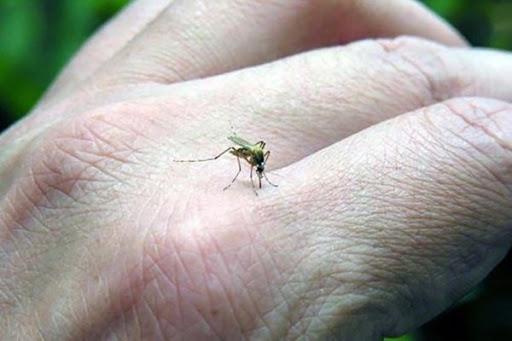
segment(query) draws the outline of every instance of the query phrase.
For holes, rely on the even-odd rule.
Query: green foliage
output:
[[[0,115],[8,115],[12,119],[19,118],[31,108],[58,72],[93,31],[103,22],[110,17],[125,4],[128,0],[93,0],[81,1],[47,0],[34,1],[26,0],[0,0]]]
[[[497,48],[512,50],[512,1],[508,0],[481,0],[477,1],[459,0],[422,0],[426,5],[435,11],[446,19],[462,32],[472,44],[479,46],[487,46]]]
[[[384,341],[414,341],[416,340],[413,335],[409,334],[396,338],[385,338]]]

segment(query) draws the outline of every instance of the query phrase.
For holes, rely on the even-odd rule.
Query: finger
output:
[[[168,5],[173,1],[171,0],[135,0],[124,9],[120,13],[101,28],[81,49],[68,65],[63,70],[42,99],[41,104],[57,98],[67,94],[82,81],[86,79],[121,49]]]
[[[350,307],[350,299],[339,299],[344,296],[363,298],[359,303],[363,311],[373,311],[375,315],[366,318],[377,323],[377,336],[399,335],[417,327],[446,308],[484,278],[509,250],[512,237],[512,173],[512,104],[481,98],[459,98],[413,112],[375,126],[279,171],[282,176],[279,191],[267,192],[257,207],[265,221],[282,221],[283,228],[274,228],[274,240],[283,240],[294,246],[294,240],[300,240],[301,249],[297,253],[312,255],[300,261],[309,269],[300,268],[301,273],[310,273],[317,278],[317,292],[329,292],[329,297],[322,297],[326,312],[307,311],[318,318],[318,324],[335,325],[341,313]],[[332,281],[321,280],[325,273]]]
[[[474,50],[450,48],[415,38],[400,38],[395,40],[367,41],[355,43],[346,47],[326,49],[310,52],[274,63],[197,83],[186,84],[179,94],[170,95],[171,100],[163,106],[170,108],[176,107],[176,97],[185,103],[195,103],[185,108],[170,109],[165,115],[169,116],[168,126],[174,125],[176,130],[172,134],[175,141],[182,142],[179,152],[186,155],[215,154],[214,146],[224,146],[225,137],[230,134],[232,124],[238,134],[251,141],[264,140],[273,154],[269,167],[274,168],[286,165],[374,124],[401,114],[451,98],[462,96],[480,96],[512,101],[512,79],[502,75],[512,73],[512,56],[508,53],[485,50]],[[201,151],[206,147],[212,151]]]
[[[417,34],[452,45],[462,45],[463,41],[450,27],[417,3],[406,0],[396,0],[386,7],[372,5],[371,1],[354,2],[349,0],[313,2],[287,2],[287,6],[265,1],[257,7],[252,2],[231,4],[227,1],[209,2],[192,1],[173,3],[163,13],[164,0],[152,2],[150,7],[145,1],[140,0],[118,17],[90,42],[66,70],[46,98],[61,99],[69,99],[51,110],[42,110],[50,101],[43,100],[39,109],[14,132],[18,137],[35,127],[47,126],[55,118],[85,109],[76,107],[78,102],[87,107],[126,100],[126,88],[108,93],[98,84],[125,84],[142,79],[174,81],[204,76],[270,60],[285,55],[315,47],[339,43],[365,36],[389,36],[397,34]],[[80,83],[97,71],[96,82],[91,79],[83,93],[73,96],[68,96]],[[228,32],[236,32],[236,39],[226,40]],[[396,20],[405,14],[415,20],[408,21]],[[160,11],[163,12],[151,23],[147,22]],[[143,33],[134,36],[142,27],[146,27]],[[134,28],[130,31],[126,29],[127,25]],[[122,48],[128,40],[130,45]],[[204,27],[213,27],[209,31]],[[418,34],[420,27],[424,31]],[[205,49],[206,42],[210,45]]]
[[[382,37],[403,34],[418,35],[451,45],[463,45],[464,41],[451,27],[416,2],[408,0],[396,0],[378,4],[374,1],[339,0],[335,1],[274,1],[258,2],[226,0],[213,2],[196,0],[176,2],[171,5],[98,73],[104,76],[102,84],[122,84],[146,81],[168,83],[213,75],[252,65],[259,64],[308,49],[351,41],[365,37]]]

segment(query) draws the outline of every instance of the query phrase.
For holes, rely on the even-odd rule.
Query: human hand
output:
[[[99,33],[78,55],[31,114],[0,137],[0,334],[2,339],[116,339],[206,339],[329,337],[366,340],[408,332],[444,309],[484,277],[506,253],[510,245],[511,104],[512,92],[512,57],[505,53],[444,46],[416,38],[359,41],[342,47],[318,48],[372,37],[414,34],[453,46],[464,45],[456,33],[410,1],[394,1],[378,6],[373,1],[297,2],[174,1],[138,1]],[[256,198],[244,173],[229,191],[221,191],[236,172],[236,161],[227,157],[212,163],[178,164],[171,160],[211,157],[227,146],[231,122],[242,137],[265,140],[272,154],[267,173],[280,187],[264,186]]]

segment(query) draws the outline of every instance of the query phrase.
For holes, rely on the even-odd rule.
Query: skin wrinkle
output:
[[[204,278],[204,283],[213,282],[220,284],[220,291],[221,291],[224,299],[228,302],[231,309],[234,309],[235,306],[232,301],[228,292],[227,287],[223,282],[221,276],[217,275],[214,273],[205,273]],[[212,321],[208,319],[206,314],[199,308],[194,306],[195,311],[198,313],[204,323],[211,329],[218,338],[221,338],[221,334]],[[203,249],[199,246],[197,246],[199,251],[198,250],[198,255],[201,260],[205,265],[204,268],[206,269],[209,262],[207,261],[212,255],[206,255]],[[239,329],[241,329],[241,324],[237,313],[230,309],[230,318],[234,318],[236,324]],[[212,293],[207,289],[208,294],[208,298],[210,303],[213,302]],[[225,262],[221,262],[221,266],[225,266]],[[217,252],[219,250],[211,250]]]
[[[110,134],[109,138],[104,137],[94,129],[102,130],[106,127],[112,127],[119,130],[122,133],[127,133],[132,134],[135,139],[141,135],[140,133],[133,130],[126,131],[126,129],[121,129],[119,125],[115,125],[107,121],[103,117],[99,116],[97,117],[91,117],[88,121],[84,121],[79,129],[84,129],[78,134],[84,134],[83,138],[83,142],[90,143],[96,149],[94,153],[92,153],[87,150],[79,151],[86,154],[90,154],[98,156],[104,156],[114,161],[118,161],[121,164],[133,164],[133,162],[127,157],[122,158],[115,155],[123,151],[120,146],[124,147],[131,154],[127,155],[131,157],[136,150],[122,139],[116,138],[112,131],[102,131],[103,134]],[[67,145],[67,139],[73,140],[77,139],[78,142],[82,142],[82,136],[77,137],[72,135],[70,136],[59,136],[56,145],[60,147],[65,146]],[[130,142],[132,146],[135,141],[131,140]],[[64,141],[61,146],[59,144],[60,141]],[[98,125],[98,128],[93,127]]]
[[[133,315],[139,316],[143,316],[146,321],[141,325],[147,327],[140,330],[140,334],[151,335],[151,333],[159,335],[159,339],[164,339],[164,327],[157,315],[158,313],[154,307],[154,303],[149,301],[145,294],[137,307],[132,308],[133,311]],[[156,299],[164,300],[164,295],[161,286],[157,284],[156,285],[155,281],[148,283],[147,288],[153,288],[156,292]],[[115,334],[119,330],[127,329],[125,333],[129,333],[129,328],[130,324],[126,325],[114,324],[111,329],[110,334]],[[169,326],[168,326],[166,334],[174,337],[177,333],[176,328],[169,332]],[[146,326],[154,326],[151,329]]]
[[[96,161],[90,161],[85,159],[78,155],[79,152],[61,149],[62,152],[72,159],[79,161],[80,163],[87,164],[90,168],[95,170],[104,175],[108,178],[110,178],[124,185],[129,185],[124,180],[113,173],[96,164],[104,160],[100,159]],[[61,192],[64,193],[64,191],[57,188],[57,186],[52,186],[53,189],[57,189]],[[66,194],[69,196],[69,194],[65,193]],[[98,156],[102,155],[95,155]],[[74,201],[77,202],[77,200]]]
[[[437,201],[431,201],[428,206],[431,207],[439,207],[439,209],[442,209],[443,204],[442,201],[436,200]],[[415,206],[408,206],[407,209],[410,213],[411,210],[416,213],[420,216],[422,215],[422,210],[418,209],[417,210],[413,207]],[[445,198],[444,197],[441,192],[438,198],[441,200],[443,199],[440,198]],[[388,202],[392,205],[391,206],[396,203],[392,200],[391,200]],[[415,179],[412,179],[408,182],[413,184]],[[399,202],[398,203],[400,205],[404,205]],[[400,201],[403,202],[405,202],[405,200]],[[409,215],[409,219],[411,218]],[[424,196],[424,194],[421,195]],[[429,190],[432,191],[434,190]]]
[[[88,172],[89,168],[95,170],[95,174],[101,174],[100,179],[104,178],[124,182],[119,177],[103,167],[98,166],[99,163],[105,155],[93,154],[98,158],[95,160],[89,160],[80,156],[81,151],[75,150],[68,150],[67,143],[60,143],[56,141],[50,148],[54,151],[52,156],[46,160],[44,159],[40,162],[48,169],[57,171],[55,180],[45,181],[46,186],[60,192],[65,196],[70,196],[76,202],[80,202],[78,199],[73,197],[73,187],[76,187],[76,178],[80,178],[82,172]],[[62,186],[67,180],[60,183],[55,181],[60,181],[61,178],[75,179],[72,187]],[[72,169],[74,165],[78,166],[77,170]],[[37,171],[34,171],[34,174],[41,174]],[[55,163],[56,167],[52,168]]]
[[[491,174],[494,180],[503,186],[503,188],[508,188],[506,181],[500,177],[495,174],[495,172],[492,172],[491,169],[480,161],[479,164],[490,174]],[[468,121],[464,120],[468,126],[472,126],[476,129],[484,133],[484,134],[494,140],[494,136],[489,136],[490,131],[489,133],[488,129],[478,123]],[[496,190],[492,192],[497,197],[501,197],[504,195],[503,191]],[[455,113],[459,117],[461,116],[452,110],[456,110],[452,106],[448,106],[451,112]],[[456,134],[457,137],[465,141],[464,135]],[[483,153],[482,155],[485,159],[487,153]],[[485,187],[481,187],[481,190],[486,190]],[[496,140],[497,145],[501,146],[501,145]],[[473,143],[469,144],[475,148]],[[479,151],[479,149],[477,148],[474,150]],[[488,160],[493,161],[489,158]],[[460,103],[465,103],[464,101]]]
[[[34,319],[36,321],[35,324],[35,331],[36,335],[39,340],[45,340],[45,337],[42,329],[40,326],[40,319],[36,312]]]
[[[157,260],[154,261],[158,268],[157,268],[163,279],[167,284],[165,289],[163,288],[159,280],[157,285],[161,293],[168,291],[168,287],[173,288],[172,292],[177,296],[179,289],[179,284],[176,279],[172,277],[168,271],[166,271],[161,262],[160,259],[164,259],[165,251],[164,254],[159,254],[163,251],[157,251],[158,262]],[[182,321],[183,319],[184,310],[181,305],[181,299],[179,296],[177,299],[177,304],[178,314],[177,318]],[[174,243],[171,255],[175,259],[180,263],[178,252],[175,248],[177,244]],[[187,277],[184,279],[190,281],[191,275],[187,272],[187,268],[185,268],[184,275]],[[157,320],[161,320],[156,311],[154,313]],[[175,273],[179,273],[179,269],[175,269]],[[162,294],[163,298],[166,295]],[[173,266],[176,267],[176,265]]]
[[[502,196],[502,192],[490,187],[488,188],[479,184],[479,182],[473,180],[477,174],[480,176],[480,180],[484,180],[485,178],[481,173],[474,169],[475,167],[471,168],[467,165],[469,164],[468,160],[477,163],[480,167],[478,168],[485,170],[486,175],[492,175],[489,179],[492,183],[493,177],[492,170],[476,157],[471,154],[467,153],[468,156],[464,157],[455,152],[455,149],[464,150],[466,146],[459,147],[457,146],[452,146],[452,148],[444,148],[444,152],[456,161],[455,165],[446,165],[446,168],[442,169],[441,168],[435,169],[440,172],[443,171],[461,180],[460,182],[468,182],[486,192],[488,195],[481,193],[485,197],[492,199]],[[454,132],[450,132],[456,138],[465,142],[470,146],[474,148],[475,146],[462,136]],[[458,190],[455,186],[456,185],[450,186],[450,183],[445,183],[444,185],[450,188],[451,194]],[[467,172],[467,175],[460,171],[463,170]],[[460,169],[456,167],[455,166],[461,167]],[[450,172],[446,172],[447,169]],[[494,180],[498,180],[496,177]]]
[[[286,307],[286,311],[293,311],[290,306],[286,297],[284,293],[284,287],[283,289],[279,283],[277,286],[277,290],[281,298],[282,304]],[[260,255],[256,252],[257,256],[262,268],[264,269],[267,285],[270,289],[274,281],[271,281],[265,266],[265,263]],[[263,325],[274,337],[277,336],[275,331],[273,331],[268,322],[264,319],[265,314],[258,310],[258,315],[260,319],[263,323]],[[278,269],[278,263],[273,256],[271,252],[267,251],[268,258],[270,259],[270,264],[273,268]],[[277,281],[281,281],[283,283],[287,283],[286,279],[283,279],[282,273]],[[272,305],[276,308],[270,308],[277,311],[278,306],[274,300]],[[272,298],[275,299],[275,295],[272,295]]]
[[[110,106],[105,108],[105,112],[110,109],[117,109],[121,106],[117,105],[112,105]],[[112,125],[113,127],[117,127],[116,126],[113,122],[109,122],[109,125]],[[65,128],[61,130],[63,131],[68,131],[68,128],[70,127],[63,127]],[[96,117],[92,116],[94,117],[91,117],[91,120],[96,120]],[[63,122],[62,124],[65,126],[67,124]],[[140,132],[138,132],[132,131],[136,133],[136,134],[139,133],[140,135]],[[122,140],[124,139],[117,139],[117,141]],[[99,119],[101,119],[101,116],[99,116]],[[78,126],[81,126],[81,124],[78,124]],[[30,141],[26,141],[27,144]],[[115,119],[115,117],[111,118],[114,119]],[[147,136],[144,137],[147,139]],[[105,123],[108,121],[104,121]],[[155,144],[157,144],[156,142],[155,140]],[[97,95],[96,97],[93,98],[97,98]],[[118,128],[120,127],[118,126],[117,126]],[[57,131],[59,130],[57,129],[56,129]],[[64,121],[66,120],[61,120]],[[45,131],[44,129],[43,132]],[[126,132],[129,133],[131,132]]]
[[[299,294],[295,287],[299,286],[300,288],[304,287],[305,275],[301,273],[299,281],[291,277],[290,282],[282,287],[282,291],[288,290],[292,290],[293,297],[293,301],[298,303],[290,303],[291,299],[284,298],[281,303],[275,306],[274,310],[275,314],[279,314],[283,310],[290,315],[283,314],[283,319],[288,320],[287,324],[287,328],[281,330],[273,334],[276,338],[283,338],[290,334],[294,326],[298,325],[302,326],[304,322],[303,317],[307,310],[307,307],[304,308],[300,306],[300,303],[305,301],[307,297],[305,293]],[[307,292],[307,286],[304,291]]]
[[[318,277],[321,278],[323,276]],[[316,258],[315,256],[314,258]],[[308,256],[308,258],[309,258],[309,257]],[[293,320],[292,319],[292,321],[293,321]]]
[[[447,105],[451,112],[455,114],[465,122],[468,126],[473,127],[480,130],[484,133],[489,137],[493,139],[495,143],[504,149],[512,152],[512,146],[504,141],[503,139],[498,137],[487,125],[484,125],[477,121],[473,121],[468,118],[466,114],[459,110],[456,105],[451,105],[448,103]],[[512,111],[512,107],[505,108],[496,110],[496,111],[488,113],[484,109],[474,105],[471,100],[467,100],[467,104],[476,112],[481,112],[486,113],[486,120],[488,124],[492,116],[501,113],[507,113]],[[494,173],[490,173],[492,174],[501,182],[506,186],[506,183],[494,174]]]
[[[158,145],[159,141],[156,140],[139,127],[138,126],[136,130],[134,126],[123,126],[116,123],[116,117],[113,115],[106,116],[102,115],[98,115],[93,117],[94,120],[102,124],[116,129],[121,132],[125,132],[129,134],[135,139],[139,138],[143,138],[143,142],[150,142],[154,145]],[[125,139],[115,139],[115,143],[119,143],[129,151],[136,152],[137,150],[134,145],[133,141],[129,140],[127,143]],[[157,118],[149,116],[144,118],[146,121],[156,126]],[[91,133],[95,136],[99,137],[101,135],[94,132],[94,129],[90,129]],[[106,139],[105,144],[110,144],[114,147],[115,145],[110,140]],[[126,113],[121,113],[122,117],[126,119]],[[161,130],[168,128],[163,126],[159,126],[158,128],[163,129]],[[127,159],[123,159],[123,161],[130,161]],[[130,119],[134,119],[134,117],[130,117]]]
[[[480,201],[483,199],[488,199],[483,203],[482,203],[477,206],[472,207],[472,211],[476,213],[481,213],[480,207],[484,210],[492,207],[496,201],[502,201],[499,199],[504,197],[503,191],[494,190],[491,186],[485,186],[481,184],[486,180],[490,184],[499,179],[494,179],[489,167],[485,166],[481,161],[474,160],[475,158],[469,155],[470,162],[472,161],[481,166],[480,168],[484,170],[484,172],[480,172],[480,182],[472,181],[473,177],[469,173],[466,177],[464,174],[454,172],[453,175],[461,179],[460,184],[469,183],[474,186],[475,190],[471,193],[462,193],[456,188],[456,184],[450,186],[450,194],[453,194],[454,203],[461,206],[468,205],[473,201],[474,202]],[[467,159],[461,159],[459,163],[467,165],[468,164]],[[485,173],[491,174],[490,178],[486,179]],[[449,152],[450,156],[455,153]],[[461,195],[465,194],[465,196]]]
[[[324,288],[320,290],[321,297],[326,298],[330,296],[332,292],[336,290],[340,287],[339,284],[340,282],[346,285],[350,282],[351,284],[353,279],[352,277],[349,278],[345,275],[352,274],[358,275],[358,271],[354,272],[350,270],[346,271],[346,270],[337,269],[335,270],[330,270],[330,272],[316,272],[319,274],[314,276],[317,278],[317,284],[318,288]],[[321,253],[325,252],[323,248],[314,248],[308,258],[319,259],[330,259],[322,256],[324,255],[317,256],[316,253],[321,252]],[[322,306],[326,303],[325,299],[324,301],[320,302],[320,308],[311,316],[318,316]],[[353,253],[347,252],[349,250],[344,248],[336,251],[341,251],[341,254],[347,254],[354,255]],[[330,279],[335,280],[335,285],[330,286],[325,283]],[[330,288],[327,293],[325,292],[325,288]],[[332,276],[334,275],[338,275],[338,277]],[[313,300],[314,302],[318,302]]]
[[[154,260],[156,273],[152,282],[148,282],[147,288],[154,287],[157,293],[159,299],[162,300],[165,298],[164,292],[174,287],[174,283],[166,276],[158,261]],[[149,316],[153,323],[152,324],[156,329],[158,334],[164,335],[163,326],[158,316],[158,312],[155,308],[155,304],[148,302],[145,295],[142,301],[146,309],[151,315]],[[162,285],[156,280],[162,277],[167,280],[169,285],[163,291]],[[177,333],[176,329],[173,334],[173,335]],[[150,286],[153,282],[155,286]],[[117,328],[123,328],[122,325]],[[138,307],[137,310],[141,310]]]
[[[34,218],[39,225],[38,227],[42,230],[41,233],[48,232],[54,232],[51,228],[44,223],[39,216],[44,216],[42,213],[42,209],[50,208],[49,206],[41,205],[39,206],[37,202],[27,193],[24,187],[20,187],[19,192],[24,199],[28,202],[30,207],[33,207],[33,211],[24,219],[21,221],[29,220],[29,218]],[[49,201],[49,199],[41,189],[36,185],[42,196],[43,200]],[[16,225],[23,227],[27,227],[22,223]],[[14,232],[14,230],[10,229],[10,232]]]
[[[265,326],[270,330],[267,323],[263,318],[263,314],[259,311],[257,303],[251,295],[251,292],[248,287],[248,283],[242,286],[244,293],[248,298],[250,304],[249,306],[254,308],[255,312],[250,313],[257,319]],[[261,261],[261,258],[259,258],[261,266],[264,270],[263,271],[268,287],[270,287],[271,282],[268,274],[266,270],[264,265],[265,263]],[[215,245],[219,253],[223,253],[222,248],[216,241]],[[252,332],[249,330],[244,330],[243,326],[241,326],[241,331],[243,335]],[[247,271],[252,274],[251,267],[250,266]],[[223,257],[224,263],[228,264],[225,257]],[[231,268],[227,270],[234,273]],[[251,248],[251,246],[249,245],[245,247]],[[253,254],[258,254],[256,250]],[[246,233],[250,233],[247,230]],[[213,236],[210,237],[213,238]]]
[[[129,286],[128,289],[129,296],[127,299],[130,301],[136,302],[137,298],[139,293],[134,292],[134,290],[133,286]],[[126,317],[127,313],[134,311],[132,310],[133,304],[130,304],[128,310],[125,310],[122,314],[121,312],[122,322],[123,325],[127,325],[126,321]],[[138,323],[138,322],[137,318],[136,320],[135,318],[136,327]],[[143,276],[142,278],[142,282],[145,283],[144,280]]]
[[[289,331],[290,326],[293,325],[294,321],[300,321],[300,317],[306,309],[301,307],[305,293],[302,292],[307,292],[308,285],[306,281],[307,275],[302,270],[298,273],[291,273],[286,279],[283,285],[278,287],[282,298],[281,303],[275,306],[274,312],[278,313],[284,310],[283,317],[287,320],[288,328],[277,332],[276,337],[281,336]],[[300,259],[297,259],[294,269],[299,269],[305,258],[303,255]],[[287,295],[285,294],[288,290],[291,294]]]
[[[41,195],[43,199],[32,199],[32,196],[25,192],[25,187],[30,188],[32,186],[20,186],[20,193],[30,202],[29,206],[40,212],[42,217],[41,208],[45,208],[45,211],[52,210],[56,210],[55,206],[42,204],[40,201],[44,199],[44,200],[51,200],[49,196],[48,199],[46,199],[48,191],[47,189],[54,189],[59,190],[59,187],[51,186],[44,186],[47,188],[43,188],[38,180],[39,178],[34,175],[33,179],[36,181],[37,179],[37,184],[36,188],[39,188],[39,195]],[[17,221],[21,221],[24,219],[14,219]],[[61,208],[66,208],[66,206],[61,206]],[[33,216],[33,211],[28,211],[32,214]],[[44,225],[42,221],[39,222]]]
[[[490,158],[486,155],[487,153],[480,150],[480,147],[473,143],[462,135],[465,131],[466,127],[459,133],[455,132],[457,131],[451,130],[450,132],[459,139],[461,139],[475,149],[475,150],[480,152],[481,157],[488,158],[490,161]],[[452,106],[448,103],[446,103],[447,113],[454,114],[463,120],[467,125],[467,127],[479,128],[481,130],[485,133],[488,133],[484,129],[484,127],[477,126],[473,123],[466,120],[459,114],[454,111],[456,108]],[[482,166],[484,168],[496,179],[494,180],[501,180],[496,176],[495,172],[492,172],[490,168],[486,166],[480,161],[475,156],[474,160],[479,162]],[[440,128],[434,123],[430,123],[433,128],[439,131],[446,128]],[[429,116],[426,112],[425,118],[428,120]],[[495,194],[499,194],[497,191]],[[451,154],[456,154],[455,152]],[[442,105],[444,104],[439,104]]]
[[[410,220],[410,217],[409,218]]]
[[[322,314],[322,312],[323,308],[327,301],[330,301],[332,293],[332,292],[336,290],[334,287],[331,292],[330,290],[327,294],[324,295],[324,299],[322,300],[321,301],[317,311],[312,314],[308,324],[306,326],[304,332],[305,335],[309,335],[313,334],[310,331],[315,320],[318,322],[316,323],[322,324],[326,327],[325,330],[329,331],[330,327],[329,329],[327,326],[323,321],[321,317],[325,318],[325,314]]]
[[[152,322],[150,326],[144,331],[146,334],[153,333],[156,328],[156,334],[167,335],[171,335],[173,336],[180,335],[185,332],[178,328],[178,324],[173,322],[170,320],[163,317],[161,310],[155,303],[144,300],[145,310],[150,312],[150,319]],[[164,285],[160,284],[161,280],[154,281],[154,286],[150,287],[157,291],[159,299],[163,302],[169,302],[165,293],[169,291],[171,285],[173,289],[169,292],[176,292],[177,286],[164,272],[162,268],[158,267],[158,272],[155,276],[156,278],[163,277],[168,283]],[[139,307],[134,308],[137,312],[142,309]],[[181,318],[178,315],[177,319]]]
[[[421,278],[421,272],[415,274],[402,271],[403,269],[407,269],[412,266],[412,269],[423,269],[423,266],[418,266],[418,264],[414,258],[409,261],[410,264],[404,264],[403,259],[408,260],[397,254],[391,256],[391,254],[386,256],[384,259],[380,258],[381,264],[382,265],[373,267],[372,274],[382,282],[388,283],[389,280],[392,287],[387,289],[394,294],[393,300],[396,299],[407,302],[405,306],[414,306],[416,302],[415,298],[414,287],[411,282],[417,281],[417,278]],[[400,315],[396,312],[394,313],[395,318]],[[395,321],[396,324],[400,319],[396,318]],[[423,306],[423,304],[419,302],[418,306]],[[391,263],[387,262],[391,259]],[[418,263],[421,264],[422,260]]]
[[[425,71],[420,65],[420,63],[414,62],[411,58],[407,58],[405,54],[400,53],[400,49],[401,45],[405,43],[405,41],[397,42],[397,46],[394,48],[391,47],[394,41],[388,42],[381,41],[382,45],[387,52],[395,55],[399,57],[401,62],[405,62],[414,68],[413,69],[417,71],[418,75],[422,76],[428,86],[427,88],[430,95],[431,96],[429,100],[423,103],[423,107],[431,103],[435,103],[441,100],[446,98],[443,92],[440,98],[440,93],[437,89],[436,83],[433,80],[430,74]]]
[[[27,242],[30,246],[29,251],[30,249],[30,258],[31,260],[35,257],[46,254],[48,249],[43,250],[39,250],[33,247],[34,242],[33,238],[29,239],[25,234],[26,228],[23,224],[19,223],[14,224],[18,226],[22,229],[16,231],[16,235],[17,239],[8,240],[10,241],[6,246],[4,242],[3,248],[8,250],[10,249],[14,251],[14,254],[10,254],[13,258],[9,261],[17,265],[18,273],[22,273],[26,276],[30,275],[27,271],[28,264],[25,261],[19,264],[18,260],[23,258],[23,254],[22,254],[16,250],[20,249],[15,243],[19,237],[25,237],[23,243],[27,244]],[[14,238],[14,230],[10,229],[10,233]],[[22,268],[21,264],[25,265]],[[44,224],[41,221],[40,224]]]
[[[153,325],[155,326],[157,336],[158,335],[158,340],[163,340],[165,339],[164,335],[164,331],[161,328],[154,310],[152,309],[150,304],[145,300],[143,302],[147,308],[146,311],[149,311],[150,315],[150,317],[153,321]],[[173,337],[176,335],[170,335]]]
[[[397,50],[391,50],[387,48],[388,44],[394,44],[388,40],[378,40],[373,43],[383,48],[386,53],[380,59],[381,62],[395,70],[398,74],[403,75],[403,79],[400,79],[400,82],[414,80],[414,85],[410,88],[424,90],[419,93],[411,92],[411,94],[414,98],[414,103],[417,103],[415,107],[419,107],[426,106],[432,103],[435,103],[435,99],[433,95],[433,84],[429,77],[423,72],[418,72],[418,66],[410,63],[403,64],[404,58]],[[384,89],[390,86],[386,84],[381,85]],[[402,94],[397,94],[398,99]],[[411,66],[413,71],[409,70]]]
[[[458,174],[454,173],[453,176],[454,174],[454,176]],[[449,152],[448,148],[446,151]],[[442,144],[439,144],[440,147]],[[496,193],[494,194],[498,194],[500,193]],[[444,169],[443,171],[445,171]],[[444,147],[443,148],[444,150]],[[441,172],[441,169],[440,170]]]
[[[144,269],[152,267],[154,263],[150,263],[140,264],[136,261],[134,265],[127,268],[128,261],[122,261],[113,266],[110,265],[101,269],[101,274],[106,276],[111,275],[114,270],[116,277],[110,283],[102,282],[97,285],[94,283],[85,283],[89,288],[82,288],[81,292],[87,292],[90,297],[91,294],[97,297],[88,300],[94,304],[95,299],[100,300],[107,300],[107,304],[105,310],[98,312],[95,320],[92,320],[92,328],[88,329],[87,337],[92,337],[98,333],[96,331],[103,329],[103,327],[124,321],[125,315],[131,311],[133,307],[137,305],[142,294],[148,284],[152,282],[153,277],[148,278]],[[97,288],[102,287],[101,283],[105,283],[104,293],[100,293]],[[119,263],[125,266],[119,271]],[[113,290],[120,287],[120,290]]]
[[[277,312],[284,309],[280,307],[284,307],[285,312],[285,318],[288,320],[286,328],[279,330],[272,335],[277,338],[286,338],[290,333],[293,327],[298,324],[302,325],[304,323],[303,318],[308,308],[307,307],[301,307],[302,302],[306,300],[306,293],[299,294],[295,289],[294,291],[292,284],[295,282],[302,284],[300,288],[304,287],[305,278],[308,277],[304,274],[301,274],[301,281],[290,281],[288,285],[283,286],[282,291],[287,289],[291,289],[293,293],[293,297],[286,298],[286,295],[283,294],[283,299],[281,304],[276,306],[274,310]],[[307,292],[308,287],[306,286],[303,290]]]
[[[280,288],[282,287],[278,286],[278,289],[280,293],[283,298],[282,303],[283,304],[286,306],[286,311],[290,311],[288,312],[294,311],[288,302],[289,301],[283,293],[283,290],[286,288]],[[277,264],[274,260],[270,265],[276,267],[276,263]],[[285,278],[284,282],[290,282],[289,278],[287,281]],[[273,336],[282,335],[280,334],[275,334],[274,332]],[[279,240],[282,240],[282,237],[278,237]],[[259,209],[255,211],[257,212],[261,211]],[[275,309],[279,309],[279,306],[275,308]],[[296,301],[295,299],[292,300]],[[292,266],[295,267],[297,266]]]
[[[59,191],[62,186],[58,183],[54,186],[49,183],[45,181],[45,187],[49,188],[53,188],[53,190],[57,190]],[[47,191],[42,189],[39,182],[36,182],[36,184],[40,190],[40,193],[44,194]],[[62,149],[63,152],[67,155],[74,157],[74,152],[72,153],[68,153],[67,149]],[[47,169],[49,169],[53,171],[53,169],[49,164],[43,163]],[[68,191],[64,188],[62,192],[66,196]],[[87,162],[79,157],[78,158],[79,162]],[[62,175],[59,170],[59,173],[54,173],[56,174],[60,177],[62,177]],[[82,177],[78,175],[77,179],[74,180],[75,182]],[[98,170],[103,171],[103,168],[97,168]],[[71,187],[76,187],[72,182]],[[79,199],[74,198],[75,202]],[[92,180],[90,178],[86,180],[88,181]],[[99,136],[95,135],[95,139]],[[57,143],[57,148],[59,148],[59,146]],[[100,157],[104,157],[101,154]],[[93,167],[95,163],[93,161]],[[37,172],[39,178],[39,172]],[[43,162],[45,162],[44,159]],[[32,203],[35,204],[35,202]]]
[[[41,160],[41,168],[49,170],[46,172],[39,172],[35,173],[33,167],[29,170],[32,183],[36,186],[41,196],[41,202],[32,201],[31,203],[35,210],[42,208],[49,210],[56,209],[63,206],[51,203],[51,190],[58,194],[62,194],[66,198],[71,199],[72,203],[69,207],[71,207],[75,204],[83,205],[86,203],[78,198],[80,197],[75,197],[71,190],[69,192],[63,188],[78,188],[79,181],[83,179],[87,181],[90,179],[82,178],[82,173],[85,173],[89,169],[86,168],[75,177],[71,178],[71,183],[67,186],[68,179],[58,179],[63,173],[58,169],[49,164],[46,160]],[[57,178],[54,182],[49,180],[53,178]],[[44,181],[46,177],[49,181]],[[90,182],[95,182],[92,178]],[[43,203],[45,200],[47,204]],[[60,180],[62,182],[56,182]]]
[[[263,260],[259,254],[259,253],[256,249],[254,253],[258,256],[260,266],[262,267],[266,277],[267,285],[270,288],[272,284],[271,276],[268,274],[267,269],[264,264],[267,264]],[[288,312],[290,309],[285,296],[282,289],[280,285],[277,285],[277,290],[282,298],[282,302],[286,304]],[[272,252],[267,252],[268,258],[269,256],[271,261],[269,266],[275,269],[278,269],[278,263],[272,256]],[[260,312],[258,315],[263,324],[268,326],[263,316],[265,315]],[[256,245],[260,244],[260,241],[256,242],[252,237],[252,234],[248,234],[253,242],[252,245]],[[282,274],[279,274],[280,279],[276,279],[277,282],[282,282],[286,283],[286,280],[283,280]],[[267,327],[268,330],[272,332],[271,328]],[[264,250],[267,250],[264,246]],[[250,296],[250,291],[248,293]],[[271,296],[275,297],[274,295]]]
[[[261,244],[266,253],[270,262],[269,266],[277,272],[278,278],[275,282],[289,283],[289,276],[292,276],[288,272],[286,267],[280,266],[277,258],[272,256],[282,254],[285,249],[277,245],[272,248],[272,244],[280,241],[282,243],[287,244],[287,240],[291,240],[289,236],[280,236],[276,236],[271,240],[264,238],[262,233],[258,231],[262,239],[258,239],[258,242],[254,239],[254,235],[248,231],[248,235],[250,236],[250,244],[255,246]],[[266,212],[265,207],[254,209],[254,213],[258,216],[253,220],[259,222],[260,225],[265,226],[270,220],[264,216],[261,215],[260,212]],[[283,303],[288,311],[293,311],[290,306],[284,293],[284,288],[279,284],[277,286],[277,290],[281,298]],[[256,250],[256,254],[264,270],[266,277],[267,286],[270,287],[272,282],[270,279],[271,277],[268,273],[267,267],[265,267],[266,262],[264,262],[262,257]],[[296,268],[301,260],[297,260],[288,268]],[[292,293],[295,297],[297,293],[291,288]]]

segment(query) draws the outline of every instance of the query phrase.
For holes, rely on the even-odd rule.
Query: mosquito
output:
[[[271,186],[278,187],[278,185],[272,183],[265,174],[265,167],[270,155],[270,150],[265,151],[266,142],[260,141],[253,144],[235,134],[232,135],[227,137],[227,138],[237,146],[232,146],[223,151],[215,157],[205,159],[185,160],[174,160],[174,162],[204,162],[216,160],[228,152],[233,155],[236,156],[238,164],[238,170],[230,184],[223,188],[223,190],[228,190],[236,180],[240,174],[242,169],[240,160],[243,159],[251,166],[250,171],[250,178],[253,189],[257,195],[257,193],[253,178],[253,170],[256,169],[260,190],[262,187],[262,181],[263,177]]]

